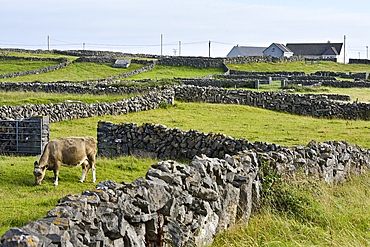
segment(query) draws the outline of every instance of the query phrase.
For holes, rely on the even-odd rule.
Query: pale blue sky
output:
[[[343,42],[343,36],[347,35],[347,56],[357,58],[360,52],[361,58],[366,58],[366,46],[370,46],[370,1],[330,1],[320,0],[303,1],[273,0],[252,1],[230,0],[226,1],[218,0],[178,0],[106,0],[102,1],[90,0],[0,0],[0,47],[14,47],[32,49],[47,49],[47,36],[50,35],[50,48],[63,50],[70,49],[82,49],[85,42],[85,49],[96,50],[106,50],[136,53],[160,54],[160,35],[163,34],[163,55],[174,55],[174,49],[178,49],[178,42],[182,43],[181,55],[190,56],[208,56],[208,41],[211,40],[211,56],[225,56],[234,45],[267,46],[274,42],[280,43],[327,42]]]

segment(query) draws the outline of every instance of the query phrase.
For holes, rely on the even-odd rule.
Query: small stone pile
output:
[[[47,213],[46,217],[30,223],[20,228],[14,228],[7,231],[1,238],[1,246],[87,246],[94,247],[151,246],[162,241],[165,246],[202,246],[211,244],[215,235],[229,228],[239,219],[248,222],[251,211],[258,199],[258,165],[255,152],[233,157],[226,155],[224,160],[209,158],[205,156],[195,157],[190,165],[184,165],[170,160],[156,163],[148,171],[145,178],[139,178],[131,183],[123,182],[118,184],[114,181],[108,180],[99,183],[94,190],[85,191],[80,195],[68,195],[60,199],[58,205]]]

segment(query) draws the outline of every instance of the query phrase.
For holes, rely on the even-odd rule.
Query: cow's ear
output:
[[[37,167],[38,166],[38,162],[36,160],[34,163],[34,167]]]

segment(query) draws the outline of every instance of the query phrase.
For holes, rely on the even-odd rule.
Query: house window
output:
[[[275,52],[275,47],[273,47],[272,50],[272,52]]]

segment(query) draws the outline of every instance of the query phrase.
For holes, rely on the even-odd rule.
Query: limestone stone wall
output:
[[[329,183],[336,182],[342,182],[344,178],[353,173],[358,174],[370,166],[370,151],[344,141],[339,141],[320,143],[313,141],[306,146],[288,147],[266,142],[256,142],[252,143],[243,138],[233,138],[220,133],[206,133],[195,130],[184,131],[178,128],[172,129],[160,124],[148,123],[140,125],[133,123],[126,123],[114,124],[110,122],[99,121],[98,126],[98,155],[107,156],[124,156],[129,155],[150,156],[162,159],[187,160],[192,160],[194,156],[206,155],[207,157],[218,158],[222,158],[226,155],[237,155],[242,154],[246,149],[248,154],[255,151],[257,157],[270,162],[271,165],[282,174],[303,168],[306,173],[324,179]]]
[[[157,108],[161,102],[173,104],[174,100],[174,93],[173,89],[165,89],[165,90],[150,93],[111,103],[105,103],[107,102],[90,104],[80,103],[71,103],[43,104],[10,106],[6,105],[0,107],[0,118],[5,119],[9,118],[14,119],[26,118],[34,116],[49,116],[51,122],[57,122],[74,119],[110,115],[121,115],[133,112],[138,112]]]
[[[370,120],[370,104],[366,103],[356,102],[350,103],[338,102],[331,100],[337,98],[332,95],[330,101],[326,95],[302,94],[291,94],[279,91],[266,91],[256,92],[248,90],[229,90],[220,88],[191,86],[175,86],[175,97],[186,102],[197,102],[246,105],[277,111],[281,111],[306,116],[310,116],[318,118],[326,118],[355,119]],[[338,96],[337,100],[341,100],[342,96]]]
[[[70,61],[69,59],[65,59],[63,58],[59,59],[55,59],[45,58],[47,59],[39,58],[18,58],[16,59],[21,59],[35,61],[60,61],[61,63],[57,65],[53,65],[33,70],[22,71],[5,74],[0,75],[0,79],[11,78],[22,76],[31,75],[35,75],[37,74],[50,72],[52,71],[61,69],[69,65]],[[7,59],[13,57],[3,56],[2,55],[2,59]]]
[[[226,156],[223,160],[209,158],[205,156],[195,157],[190,165],[184,165],[171,160],[155,163],[147,172],[145,178],[138,178],[133,183],[123,182],[117,183],[111,180],[102,181],[93,190],[85,191],[80,195],[68,195],[58,200],[59,204],[47,213],[46,217],[29,223],[21,228],[13,228],[7,231],[1,238],[1,246],[76,246],[136,246],[140,247],[151,246],[159,246],[158,242],[164,241],[163,246],[203,246],[211,244],[215,235],[227,229],[240,219],[247,223],[253,206],[253,199],[252,194],[257,188],[258,165],[254,153],[236,157]]]

